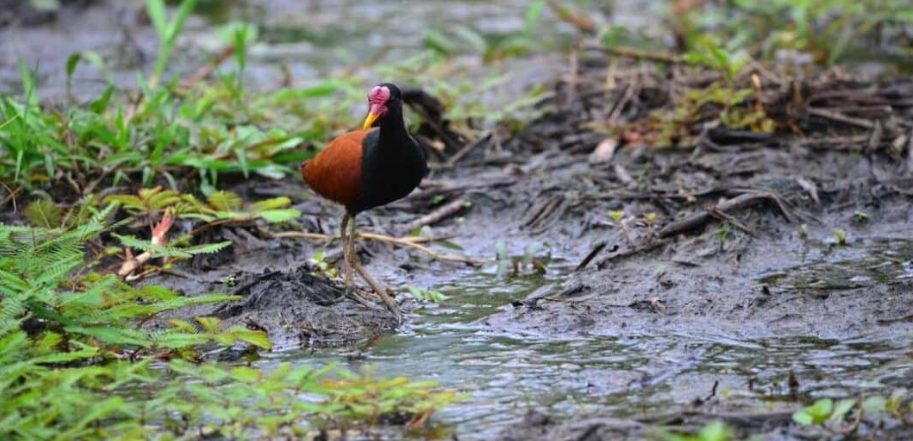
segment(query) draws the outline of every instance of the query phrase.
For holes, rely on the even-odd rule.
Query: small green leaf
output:
[[[853,399],[845,399],[838,402],[830,416],[830,421],[838,422],[843,420],[847,413],[849,413],[856,404],[857,400]]]
[[[237,367],[230,370],[231,378],[244,382],[250,383],[254,383],[263,378],[263,374],[260,370],[247,367]]]
[[[729,441],[733,434],[733,430],[720,420],[716,420],[706,425],[699,431],[698,438],[702,441]]]
[[[299,218],[301,215],[300,211],[296,209],[279,209],[277,210],[268,210],[260,212],[259,216],[268,222],[273,223],[284,223]]]
[[[73,53],[67,58],[66,65],[66,71],[67,81],[69,85],[76,68],[78,64],[81,59],[81,53]]]
[[[882,396],[873,396],[868,398],[863,402],[862,407],[863,410],[868,413],[877,413],[884,412],[886,409],[887,399]]]
[[[197,317],[196,320],[203,328],[206,332],[213,333],[220,332],[222,329],[222,322],[220,318],[214,317]]]

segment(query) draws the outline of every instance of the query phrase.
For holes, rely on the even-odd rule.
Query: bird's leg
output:
[[[350,256],[351,260],[351,264],[359,274],[372,288],[381,299],[393,315],[398,323],[402,323],[403,319],[397,303],[388,295],[385,289],[372,278],[362,266],[355,247],[355,240],[357,236],[356,225],[353,218],[350,225],[349,240],[351,244]]]
[[[351,215],[346,211],[341,220],[340,229],[341,240],[343,249],[344,271],[345,290],[347,294],[351,293],[353,289],[353,279],[354,279],[349,248],[350,238],[348,234],[348,229],[350,222]]]

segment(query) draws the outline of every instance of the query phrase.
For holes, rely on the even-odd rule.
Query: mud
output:
[[[653,439],[657,425],[689,432],[714,419],[723,418],[737,429],[739,437],[765,433],[769,439],[807,439],[816,435],[791,424],[791,413],[802,404],[821,397],[841,398],[889,392],[913,385],[913,365],[910,361],[913,314],[913,86],[909,79],[877,84],[856,83],[831,72],[815,80],[787,81],[758,99],[785,125],[793,124],[802,136],[783,130],[772,135],[726,130],[705,121],[680,135],[691,140],[672,147],[644,143],[640,132],[608,133],[604,125],[636,123],[651,111],[668,106],[682,84],[694,80],[673,66],[667,74],[638,66],[605,91],[609,57],[589,55],[570,65],[541,117],[518,134],[498,127],[486,137],[466,136],[473,147],[451,163],[441,157],[420,189],[405,200],[358,216],[360,230],[399,236],[410,234],[407,223],[461,197],[472,204],[432,224],[426,235],[448,236],[469,257],[490,259],[482,268],[433,260],[423,253],[362,239],[358,251],[368,270],[393,291],[408,316],[400,328],[377,301],[361,304],[344,295],[338,279],[329,280],[311,260],[320,251],[332,265],[340,258],[339,244],[274,238],[283,227],[256,224],[214,229],[207,241],[232,240],[234,244],[221,254],[199,259],[145,282],[167,285],[190,295],[219,291],[242,296],[241,301],[218,307],[200,306],[181,315],[218,315],[228,323],[266,330],[279,356],[304,364],[346,359],[358,370],[363,359],[387,373],[439,379],[443,386],[473,392],[473,397],[438,416],[462,439],[547,440]],[[337,232],[340,209],[308,192],[299,180],[239,182],[233,189],[248,200],[284,195],[294,199],[302,230],[332,235]],[[130,35],[113,31],[76,49],[105,49],[104,58],[124,60],[125,85],[154,52],[148,27],[127,25]],[[55,52],[45,56],[61,65],[70,52],[52,42],[69,39],[75,26],[112,20],[113,9],[91,8],[67,24],[41,17],[47,28],[17,37]],[[909,425],[864,426],[861,433],[883,439],[909,439]],[[314,49],[283,33],[281,23],[263,35],[298,55]],[[440,289],[451,298],[437,305],[413,301],[405,287]],[[252,63],[272,72],[279,68],[262,62],[277,54],[261,47]],[[17,71],[0,68],[0,87],[15,89]],[[74,86],[99,83],[97,72],[79,70]],[[0,64],[13,67],[16,51],[0,51]],[[788,105],[795,89],[807,97],[802,105]],[[726,203],[748,196],[753,202],[725,210]],[[309,65],[292,68],[302,79],[314,72]],[[41,82],[55,88],[66,82],[46,75]],[[624,230],[611,217],[609,211],[623,211]],[[545,269],[532,267],[523,254],[532,254]],[[260,74],[267,86],[278,84],[270,74]],[[835,228],[846,232],[845,245],[836,237]],[[199,18],[189,26],[191,34],[201,29]],[[367,340],[355,358],[351,349]]]
[[[359,250],[368,270],[393,289],[408,314],[406,326],[397,330],[386,311],[340,300],[338,286],[312,275],[317,271],[306,260],[320,250],[338,257],[336,244],[270,239],[257,227],[240,227],[230,235],[237,245],[213,262],[197,262],[191,279],[170,279],[187,292],[235,292],[245,299],[221,311],[231,322],[265,328],[280,348],[333,346],[384,333],[396,333],[359,353],[371,363],[421,377],[448,363],[464,361],[471,365],[440,374],[446,386],[474,389],[480,401],[441,416],[464,439],[653,439],[657,426],[688,432],[717,417],[730,422],[743,435],[763,433],[771,439],[799,439],[811,435],[791,424],[789,415],[802,403],[821,396],[847,397],[862,393],[888,393],[913,382],[913,370],[907,358],[913,326],[913,225],[909,174],[895,157],[878,153],[862,154],[797,145],[729,145],[724,152],[699,148],[619,150],[608,164],[590,162],[590,151],[603,137],[583,134],[568,143],[557,141],[521,150],[523,137],[505,138],[500,152],[493,143],[470,153],[458,167],[436,170],[412,197],[359,217],[359,229],[394,235],[408,234],[403,225],[454,199],[467,198],[473,206],[432,226],[434,235],[451,236],[469,257],[494,258],[499,241],[514,257],[537,245],[536,255],[550,258],[545,277],[524,266],[518,275],[486,276],[477,293],[462,300],[470,277],[494,272],[495,263],[479,268],[430,260],[424,254],[363,240]],[[246,183],[234,189],[249,198],[286,194],[296,199],[306,231],[334,234],[340,209],[319,199],[292,180],[278,184]],[[665,227],[745,191],[772,192],[783,201],[785,210],[773,199],[723,214],[730,216],[669,237],[659,237]],[[456,304],[440,310],[412,301],[403,287],[442,288]],[[497,371],[472,374],[477,336],[499,350],[489,355]],[[505,367],[517,363],[533,375],[570,347],[549,385]],[[521,422],[510,380],[521,390],[539,390],[532,416]],[[556,386],[594,409],[587,413],[552,404]],[[863,433],[904,440],[909,428],[864,426]],[[626,224],[630,244],[607,212],[618,209],[635,219]],[[323,352],[300,361],[317,364],[340,355]],[[471,420],[464,417],[472,406],[495,406]],[[647,212],[658,213],[652,229],[642,220]],[[493,375],[492,382],[474,385],[475,375]],[[839,244],[833,229],[846,231],[846,245]],[[227,276],[234,276],[235,291],[223,288]],[[486,400],[513,403],[508,411]],[[787,383],[794,374],[799,379],[794,391]],[[506,344],[499,335],[525,342]],[[437,324],[442,313],[448,325]]]

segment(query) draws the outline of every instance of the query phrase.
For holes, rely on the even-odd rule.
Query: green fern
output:
[[[138,239],[132,236],[113,234],[113,236],[119,239],[124,246],[144,251],[152,252],[154,257],[161,258],[181,258],[186,259],[198,254],[211,254],[222,250],[231,245],[231,241],[225,241],[216,243],[199,245],[186,247],[162,246],[152,244],[150,241]]]

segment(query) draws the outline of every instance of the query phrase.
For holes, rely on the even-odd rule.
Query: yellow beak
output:
[[[371,111],[364,120],[363,129],[367,129],[371,128],[373,124],[380,116],[380,114],[375,112]]]

